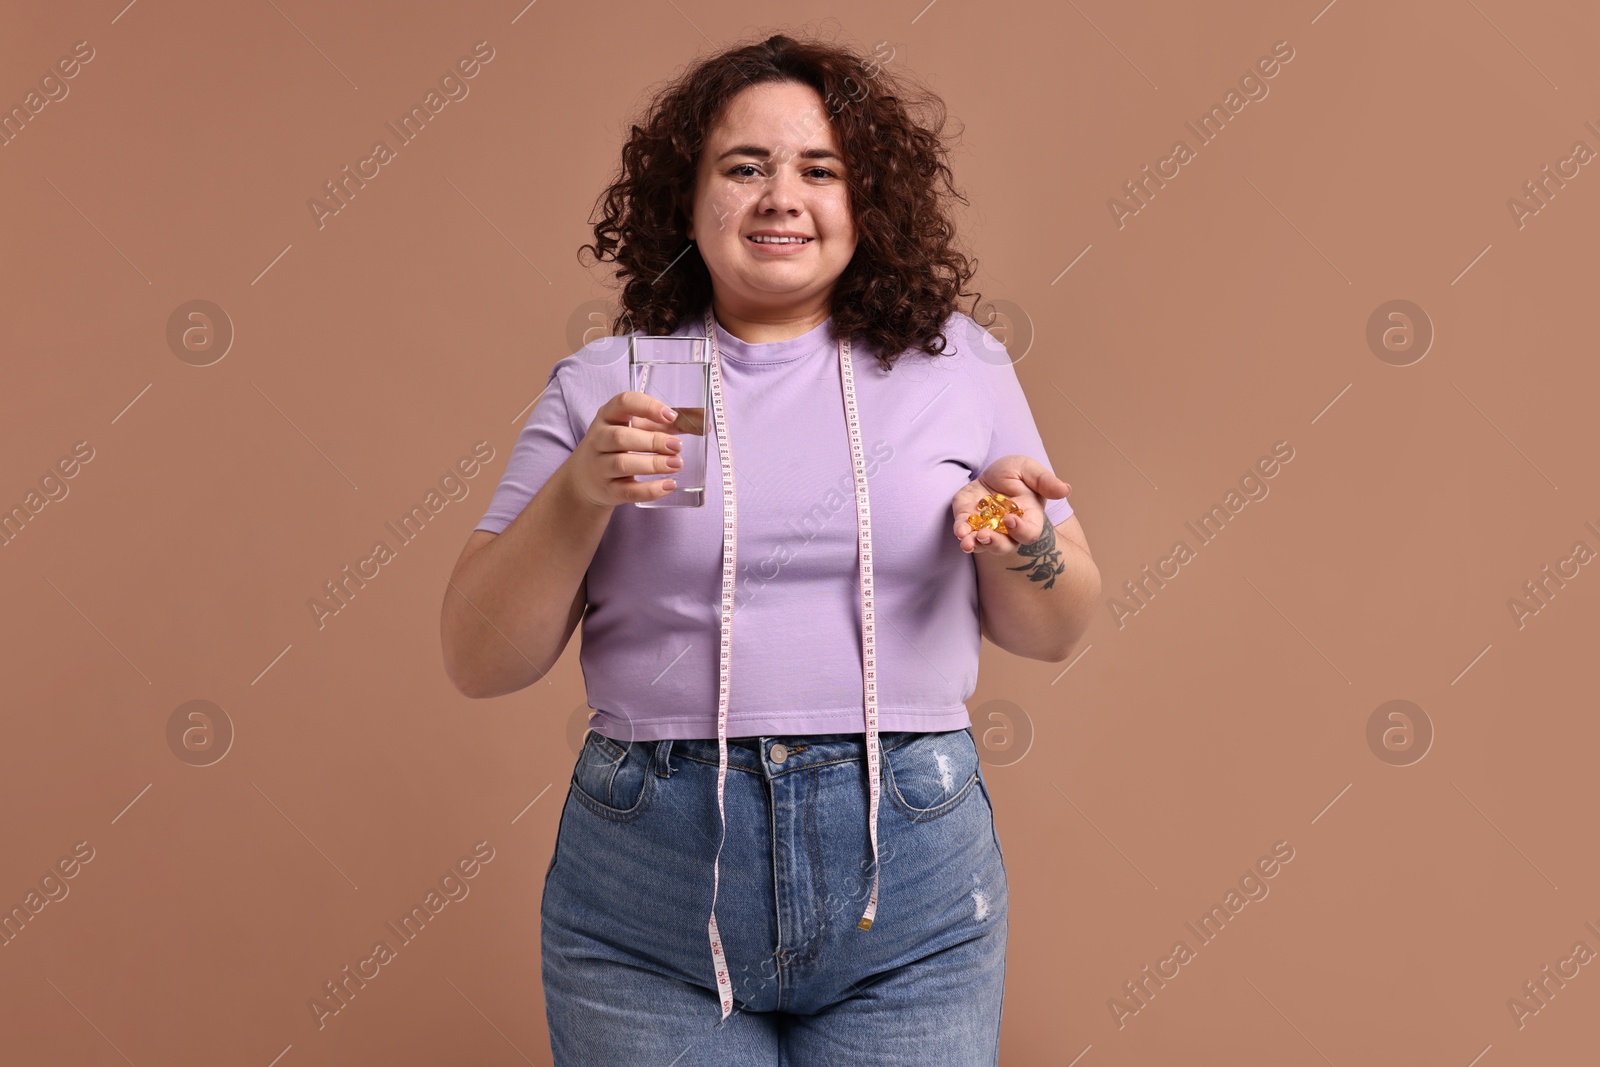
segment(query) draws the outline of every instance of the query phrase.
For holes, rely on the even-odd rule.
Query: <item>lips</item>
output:
[[[783,235],[801,237],[801,240],[767,241],[754,240],[759,236],[772,236],[765,234],[746,234],[743,239],[758,259],[772,260],[797,257],[807,250],[816,239],[807,235]]]

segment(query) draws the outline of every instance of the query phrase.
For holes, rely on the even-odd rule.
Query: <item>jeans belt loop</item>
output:
[[[673,742],[670,738],[658,740],[654,757],[655,773],[662,778],[670,778],[672,771],[670,758]]]

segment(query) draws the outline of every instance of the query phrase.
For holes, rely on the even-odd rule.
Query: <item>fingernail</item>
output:
[[[679,456],[672,456],[667,459],[666,464],[669,469],[677,469],[682,467],[684,460]]]
[[[682,444],[680,439],[675,437],[669,437],[666,443],[667,447],[670,451],[676,452],[681,451]]]
[[[676,410],[669,408],[663,408],[663,421],[671,421],[676,419],[677,415]]]

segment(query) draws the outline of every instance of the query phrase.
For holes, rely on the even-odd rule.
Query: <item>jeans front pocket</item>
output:
[[[586,736],[573,772],[571,795],[594,814],[615,821],[632,821],[648,810],[655,794],[657,776],[651,773],[656,746],[654,742],[621,743],[590,730]]]
[[[964,729],[920,734],[882,754],[888,793],[892,807],[914,822],[923,822],[943,816],[957,808],[972,792],[978,782],[978,753],[970,731]]]

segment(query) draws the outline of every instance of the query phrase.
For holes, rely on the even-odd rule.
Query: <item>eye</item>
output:
[[[731,176],[745,178],[757,176],[748,172],[759,169],[757,165],[745,163],[733,166],[727,173]],[[819,165],[806,169],[803,173],[814,176],[819,174],[824,178],[837,178],[837,174],[825,167]]]

